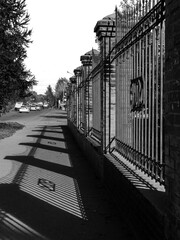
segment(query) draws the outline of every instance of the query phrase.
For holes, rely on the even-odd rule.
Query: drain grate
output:
[[[43,178],[39,178],[38,180],[38,184],[40,187],[49,191],[55,191],[55,183],[53,183],[53,182]]]

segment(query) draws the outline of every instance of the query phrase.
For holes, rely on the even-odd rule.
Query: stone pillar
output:
[[[166,20],[165,33],[166,31],[165,48],[166,53],[165,62],[165,70],[164,93],[164,113],[165,147],[164,145],[165,153],[166,173],[166,177],[165,181],[168,200],[166,233],[167,239],[172,240],[180,240],[180,0],[166,0]]]

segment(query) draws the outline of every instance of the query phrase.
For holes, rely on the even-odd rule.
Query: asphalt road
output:
[[[4,114],[0,117],[0,121],[16,122],[16,121],[20,123],[28,121],[27,122],[33,121],[36,118],[38,118],[51,111],[51,109],[44,109],[40,111],[31,111],[28,113],[20,113],[17,111],[15,111],[13,110],[5,114]]]

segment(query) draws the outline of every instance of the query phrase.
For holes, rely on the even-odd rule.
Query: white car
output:
[[[22,105],[19,110],[20,113],[29,113],[30,112],[29,107]]]
[[[36,107],[36,110],[41,110],[41,108],[38,104]]]
[[[48,106],[48,103],[44,103],[43,107],[46,108],[48,108],[49,104]]]
[[[30,108],[31,111],[36,111],[37,110],[35,105],[32,105]]]

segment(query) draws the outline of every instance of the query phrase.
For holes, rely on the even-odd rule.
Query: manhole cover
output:
[[[43,178],[39,178],[38,180],[38,184],[40,187],[45,189],[49,191],[55,191],[55,183],[53,183],[53,182]]]

